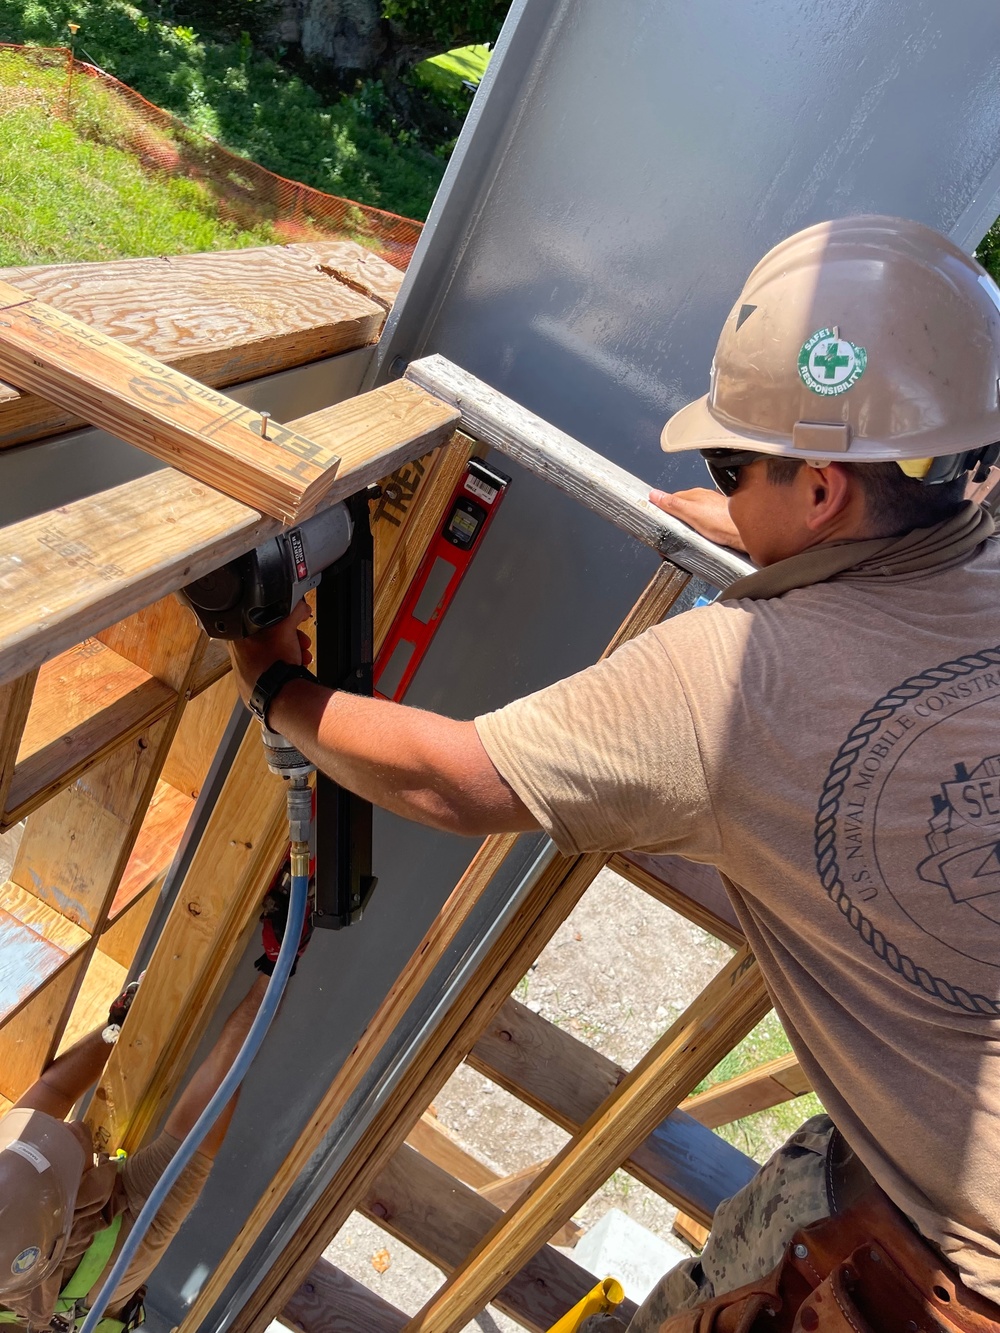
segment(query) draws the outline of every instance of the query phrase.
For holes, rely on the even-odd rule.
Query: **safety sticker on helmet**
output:
[[[41,1252],[39,1246],[32,1246],[23,1250],[16,1256],[11,1264],[11,1273],[15,1276],[20,1276],[30,1271],[35,1265],[40,1257]]]
[[[837,396],[851,388],[863,374],[867,365],[867,349],[840,338],[835,328],[827,327],[815,331],[802,346],[797,359],[799,375],[808,389],[821,396]]]

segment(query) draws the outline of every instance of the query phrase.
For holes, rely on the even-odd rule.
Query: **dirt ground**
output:
[[[520,1001],[625,1067],[634,1065],[731,955],[732,950],[608,870],[603,871],[514,994]],[[504,1176],[551,1156],[567,1141],[565,1133],[470,1068],[462,1066],[433,1102],[439,1120],[470,1152]],[[354,1215],[325,1253],[328,1259],[407,1313],[415,1313],[441,1282],[439,1270],[359,1215]],[[576,1214],[576,1221],[587,1231],[613,1206],[689,1253],[671,1232],[675,1211],[667,1202],[621,1170]],[[492,1308],[468,1326],[468,1333],[516,1333],[521,1326]],[[380,1274],[371,1259],[386,1250],[390,1266]]]

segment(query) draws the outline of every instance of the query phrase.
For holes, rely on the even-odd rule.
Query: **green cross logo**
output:
[[[809,337],[800,350],[797,362],[800,378],[809,390],[821,396],[835,396],[845,392],[863,375],[867,365],[867,349],[840,338],[837,329],[828,327],[818,330]]]

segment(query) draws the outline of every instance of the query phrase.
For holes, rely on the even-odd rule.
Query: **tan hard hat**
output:
[[[83,1145],[66,1123],[36,1110],[13,1109],[0,1119],[0,1298],[28,1292],[58,1268],[72,1227],[74,1205],[87,1158]]]
[[[984,269],[942,235],[921,223],[883,216],[862,216],[813,225],[778,244],[755,266],[723,328],[712,365],[709,394],[678,411],[662,429],[663,450],[739,448],[811,461],[898,461],[953,455],[1000,441],[1000,289]]]

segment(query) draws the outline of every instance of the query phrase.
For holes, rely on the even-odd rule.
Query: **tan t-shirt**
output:
[[[580,674],[477,720],[478,731],[493,763],[564,852],[630,850],[673,853],[720,868],[794,1048],[829,1113],[884,1189],[953,1262],[971,1287],[1000,1302],[1000,542],[993,538],[962,558],[930,569],[894,568],[892,556],[774,598],[720,602],[666,621]]]

